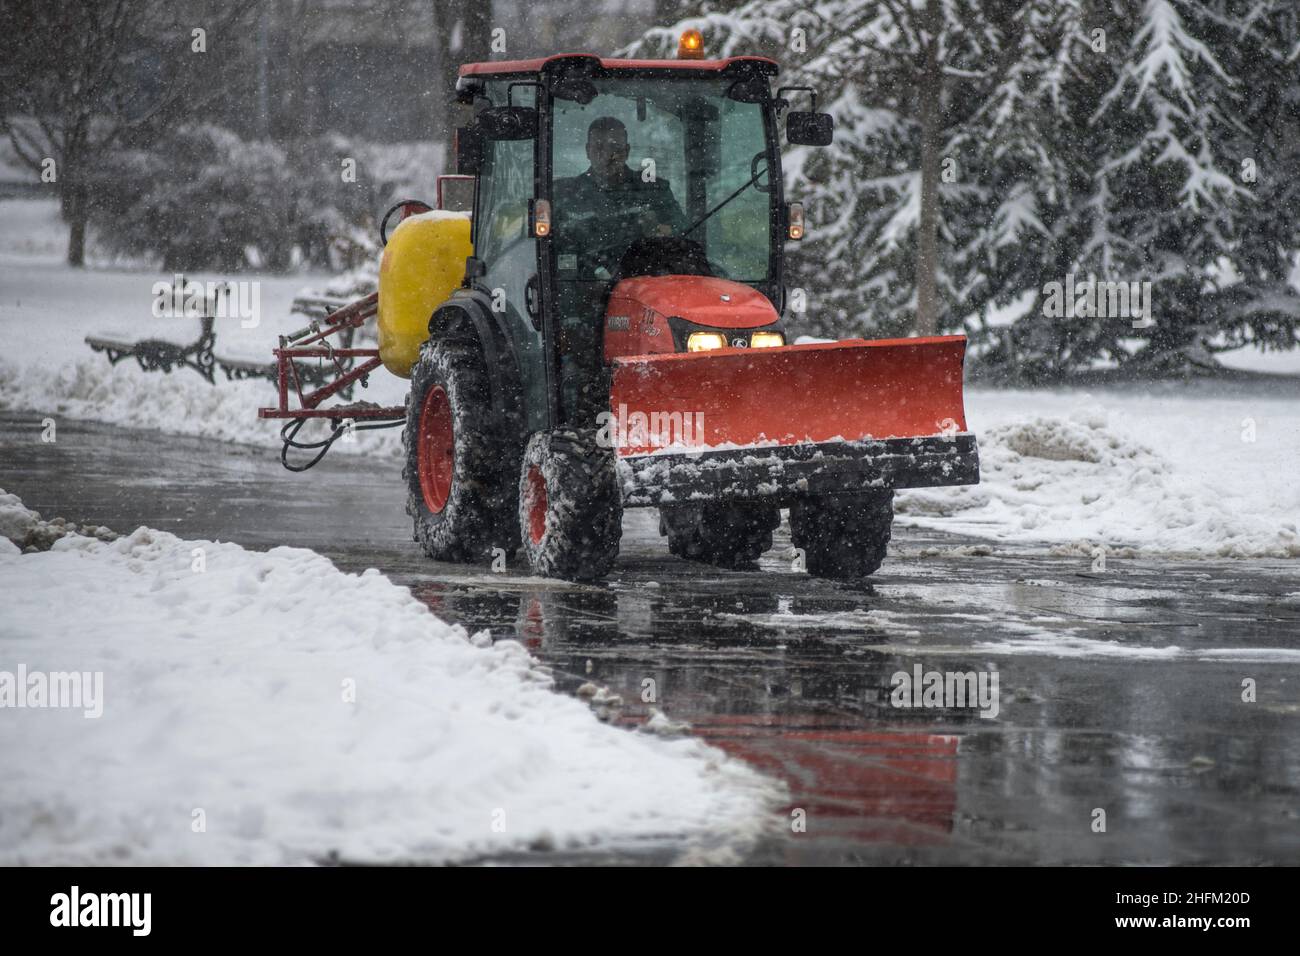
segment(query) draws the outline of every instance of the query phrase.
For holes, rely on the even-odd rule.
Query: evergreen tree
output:
[[[812,86],[822,93],[821,107],[835,115],[838,138],[830,151],[794,147],[786,153],[787,192],[806,203],[810,237],[792,258],[792,283],[809,289],[810,314],[795,323],[818,334],[900,334],[960,327],[963,318],[1003,294],[1007,282],[1018,273],[1016,248],[1037,242],[1043,230],[1032,178],[1024,173],[1042,158],[1034,144],[1023,145],[1018,121],[1029,106],[1019,91],[1026,57],[1048,57],[1034,37],[1054,3],[1017,0],[954,0],[944,4],[878,0],[754,0],[729,13],[708,12],[668,28],[650,31],[633,52],[668,55],[682,28],[701,28],[716,55],[763,51],[778,57],[784,68],[782,84]],[[1013,130],[1015,135],[997,144],[988,135],[991,120]]]
[[[753,0],[728,13],[706,8],[696,17],[648,32],[634,52],[669,56],[682,28],[701,28],[713,54],[767,53],[782,61],[782,84],[814,86],[837,121],[837,143],[829,150],[789,149],[785,169],[789,195],[807,203],[810,236],[792,259],[790,283],[808,289],[810,312],[790,317],[795,328],[824,335],[882,335],[966,328],[981,359],[1029,379],[1106,364],[1164,370],[1213,365],[1213,352],[1253,341],[1284,348],[1297,341],[1296,249],[1300,249],[1300,185],[1291,174],[1300,158],[1300,12],[1286,0]],[[1151,284],[1150,317],[1053,310],[1047,288],[1075,280]],[[1016,302],[1022,313],[1010,327],[990,325],[991,314]]]

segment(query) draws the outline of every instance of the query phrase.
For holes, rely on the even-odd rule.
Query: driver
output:
[[[659,178],[648,182],[626,164],[630,150],[625,124],[613,117],[599,117],[588,128],[586,153],[591,165],[586,172],[571,178],[556,180],[554,187],[558,231],[571,249],[580,250],[613,268],[634,240],[653,235],[672,235],[686,227],[685,217],[666,180]]]

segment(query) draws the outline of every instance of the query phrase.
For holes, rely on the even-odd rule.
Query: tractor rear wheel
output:
[[[621,535],[622,499],[612,450],[600,447],[594,430],[565,428],[533,434],[525,449],[519,484],[518,507],[523,549],[532,570],[536,575],[583,581],[598,579],[610,571],[617,557]]]
[[[434,560],[471,562],[490,558],[497,547],[510,557],[520,544],[513,481],[519,458],[519,440],[508,422],[501,421],[491,406],[488,378],[481,356],[474,344],[430,341],[423,344],[418,362],[413,366],[403,441],[406,456],[402,474],[408,489],[407,511],[413,518],[413,537]]]
[[[849,580],[864,577],[876,571],[884,560],[891,535],[893,515],[893,490],[819,496],[797,500],[790,507],[791,534],[793,546],[804,550],[807,571],[815,576]]]
[[[774,529],[780,524],[780,510],[774,505],[763,503],[710,503],[703,504],[665,505],[660,508],[660,535],[667,535],[670,552],[679,557],[703,562],[727,569],[753,569],[760,555],[772,547]]]

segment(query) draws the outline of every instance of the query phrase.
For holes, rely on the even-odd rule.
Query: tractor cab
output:
[[[461,69],[457,98],[474,109],[474,122],[458,131],[458,172],[476,175],[472,256],[466,280],[496,296],[540,361],[522,370],[531,425],[588,424],[608,404],[607,364],[618,356],[781,345],[783,244],[803,235],[802,210],[784,203],[778,125],[788,103],[770,89],[777,63],[761,57],[640,61],[565,54],[539,60],[469,64]],[[829,143],[829,115],[793,112],[786,122],[792,143]]]
[[[688,30],[678,60],[622,60],[575,54],[462,66],[455,95],[473,118],[456,133],[457,177],[440,177],[437,208],[403,199],[383,217],[378,292],[282,340],[276,354],[281,402],[259,414],[284,420],[284,447],[324,452],[349,422],[361,428],[403,425],[404,479],[414,538],[432,559],[466,562],[507,560],[521,546],[532,574],[595,581],[614,567],[626,507],[656,507],[670,553],[721,568],[753,568],[788,508],[791,540],[811,574],[857,580],[880,567],[890,536],[894,490],[978,482],[978,445],[966,430],[962,389],[963,337],[786,344],[783,327],[785,243],[804,238],[803,208],[783,197],[780,144],[827,146],[834,128],[809,88],[771,88],[778,64],[762,57],[703,60],[700,35]],[[381,366],[411,383],[404,406],[327,405],[334,394]],[[336,349],[324,340],[365,323],[376,319],[378,349]],[[303,392],[301,366],[333,361],[340,378],[312,392]],[[298,442],[297,430],[314,417],[332,423],[329,437]],[[808,112],[789,108],[795,93],[812,100]],[[399,210],[403,217],[390,236],[386,224]]]

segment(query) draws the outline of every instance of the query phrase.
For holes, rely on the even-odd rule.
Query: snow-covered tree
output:
[[[786,164],[788,192],[809,202],[810,238],[793,261],[793,282],[809,287],[813,304],[802,328],[825,334],[880,334],[967,328],[984,359],[1030,376],[1086,367],[1099,361],[1176,367],[1212,361],[1210,352],[1251,340],[1282,346],[1295,342],[1297,298],[1288,281],[1296,262],[1299,185],[1284,171],[1296,168],[1300,49],[1295,4],[1280,0],[752,0],[729,12],[711,11],[647,34],[635,51],[668,54],[680,30],[694,25],[716,54],[769,53],[783,62],[783,83],[816,86],[837,123],[837,143],[829,150],[792,149]],[[1076,279],[1153,283],[1153,319],[1057,313],[1044,306],[1044,287]],[[1022,314],[1010,328],[987,324],[991,313],[1016,301]]]
[[[1282,3],[1175,0],[1118,3],[1089,0],[1074,7],[1063,25],[1060,50],[1074,80],[1063,89],[1062,138],[1042,146],[1073,166],[1065,218],[1051,229],[1058,266],[1054,278],[1152,284],[1151,315],[1137,322],[1111,315],[1056,315],[1035,307],[1001,337],[995,356],[1031,374],[1082,367],[1098,361],[1174,372],[1215,365],[1212,353],[1252,339],[1277,344],[1293,341],[1299,300],[1286,281],[1297,245],[1294,186],[1282,172],[1293,150],[1296,71],[1283,69],[1295,38],[1295,12]],[[1266,183],[1259,170],[1261,161],[1271,173]]]
[[[814,310],[806,328],[819,332],[923,333],[960,325],[962,318],[997,297],[1015,270],[1018,249],[1041,240],[1040,182],[1054,172],[1052,157],[1041,150],[1039,106],[1047,92],[1040,75],[1058,68],[1052,47],[1036,36],[1061,18],[1049,0],[933,0],[754,0],[728,13],[711,12],[647,34],[637,50],[666,53],[682,28],[701,28],[715,53],[771,52],[783,62],[785,84],[810,85],[822,92],[822,106],[836,117],[837,141],[831,150],[792,149],[787,158],[788,191],[808,204],[811,236],[795,262],[796,282],[810,286]],[[993,128],[1006,133],[996,141],[989,134]]]
[[[1253,343],[1275,348],[1293,348],[1300,339],[1300,300],[1295,291],[1300,282],[1300,179],[1295,172],[1300,169],[1300,6],[1288,0],[1215,0],[1206,4],[1200,18],[1208,45],[1215,51],[1225,71],[1237,79],[1231,106],[1232,124],[1224,127],[1219,150],[1223,167],[1247,194],[1233,202],[1229,248],[1212,270],[1199,298],[1201,321],[1215,332],[1205,344],[1212,352]]]

